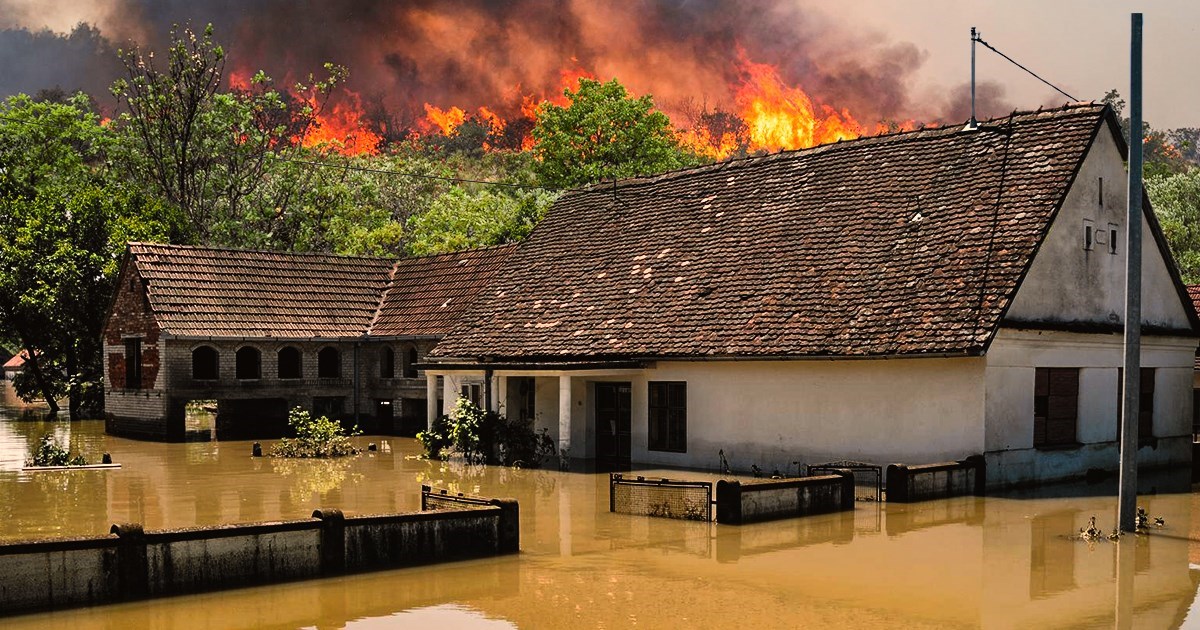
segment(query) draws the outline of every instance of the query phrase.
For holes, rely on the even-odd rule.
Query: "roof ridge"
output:
[[[181,250],[246,253],[257,254],[266,254],[301,257],[318,257],[355,260],[364,260],[393,263],[398,259],[390,257],[347,255],[328,252],[303,252],[256,249],[194,245],[146,242],[142,241],[128,241],[127,246],[131,249],[137,246]]]
[[[957,123],[937,126],[925,126],[915,129],[869,135],[796,149],[787,149],[761,155],[748,155],[695,166],[685,167],[648,175],[636,176],[617,180],[617,186],[645,185],[654,184],[679,177],[728,168],[742,168],[746,166],[796,156],[812,155],[836,149],[850,148],[867,144],[880,144],[888,142],[933,138],[960,133],[974,133],[978,130],[966,130],[962,127],[970,121],[964,121],[961,125]],[[1002,124],[1010,120],[1054,114],[1058,116],[1072,115],[1083,110],[1094,110],[1101,111],[1109,106],[1093,101],[1079,101],[1052,108],[1040,108],[1036,110],[1015,110],[1008,114],[977,121],[980,130],[988,124]],[[612,180],[605,182],[597,182],[567,190],[565,194],[596,193],[611,193],[613,185]]]

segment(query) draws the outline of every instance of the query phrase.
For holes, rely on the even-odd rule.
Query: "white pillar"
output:
[[[507,404],[507,376],[495,376],[494,394],[495,404],[495,411],[499,412],[503,410],[507,418],[508,415]]]
[[[441,410],[438,404],[439,393],[437,383],[438,377],[426,371],[425,375],[426,379],[427,411],[427,430],[431,430],[434,422],[441,413]]]
[[[559,453],[569,450],[571,443],[572,392],[572,378],[568,375],[560,375],[559,380]]]

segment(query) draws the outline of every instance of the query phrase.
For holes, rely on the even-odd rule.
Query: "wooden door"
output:
[[[631,384],[626,383],[595,383],[596,454],[597,468],[601,470],[629,470],[631,463]]]

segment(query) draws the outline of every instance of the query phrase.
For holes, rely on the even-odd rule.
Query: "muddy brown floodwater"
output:
[[[1026,496],[951,499],[911,505],[859,503],[854,512],[738,527],[609,514],[607,476],[600,474],[465,466],[419,459],[414,439],[361,437],[358,442],[387,440],[392,450],[333,461],[286,461],[250,457],[250,442],[160,444],[106,437],[101,421],[44,422],[0,404],[0,539],[105,533],[112,522],[139,522],[150,528],[308,517],[315,507],[335,507],[358,514],[418,510],[422,482],[456,491],[518,498],[521,511],[521,554],[514,556],[2,619],[3,628],[442,628],[742,628],[1105,627],[1170,628],[1200,625],[1200,606],[1194,605],[1200,578],[1200,546],[1195,514],[1200,503],[1186,481],[1145,475],[1142,504],[1166,526],[1124,541],[1087,543],[1072,535],[1095,514],[1100,525],[1112,529],[1116,503],[1112,486],[1068,486]],[[23,474],[19,469],[35,441],[48,432],[94,459],[109,451],[121,470]],[[676,471],[646,471],[652,475],[699,478],[706,475]]]

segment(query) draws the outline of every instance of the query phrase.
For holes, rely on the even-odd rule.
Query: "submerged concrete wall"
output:
[[[0,614],[6,614],[148,598],[513,553],[519,550],[519,508],[515,500],[492,500],[490,505],[414,513],[345,517],[339,510],[317,510],[311,519],[177,529],[146,532],[137,524],[114,525],[109,536],[0,544]]]
[[[739,524],[777,519],[790,518],[854,509],[855,496],[853,475],[849,473],[780,480],[767,480],[743,483],[739,481],[719,480],[716,487],[717,523]]]
[[[963,460],[915,466],[896,464],[889,465],[886,474],[887,501],[903,503],[970,495],[983,495],[986,484],[986,461],[981,455],[974,455]]]

